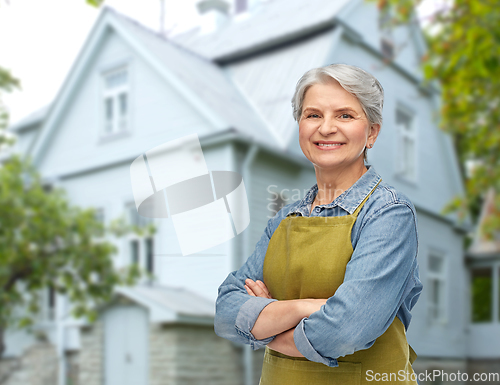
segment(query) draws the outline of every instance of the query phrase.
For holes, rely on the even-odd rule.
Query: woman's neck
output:
[[[321,205],[330,203],[353,185],[367,170],[366,166],[363,163],[358,166],[345,169],[338,168],[333,170],[331,169],[322,169],[316,168],[316,175],[318,190],[315,201],[315,205]]]

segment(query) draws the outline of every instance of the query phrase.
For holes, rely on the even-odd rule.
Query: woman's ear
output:
[[[376,140],[381,128],[380,124],[374,124],[370,127],[369,132],[368,140],[372,141],[370,142],[372,143],[376,142],[374,141]]]

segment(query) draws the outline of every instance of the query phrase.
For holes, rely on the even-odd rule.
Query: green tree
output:
[[[465,196],[457,196],[445,207],[444,212],[457,212],[462,219],[471,214],[473,219],[477,219],[481,203],[488,189],[492,187],[497,191],[496,210],[485,225],[485,234],[491,238],[496,230],[500,229],[500,169],[500,69],[500,8],[496,0],[455,0],[442,3],[428,19],[424,34],[428,47],[428,52],[422,58],[422,65],[427,83],[438,81],[442,91],[442,107],[440,113],[440,128],[451,134],[459,158],[466,191]],[[419,23],[414,10],[423,0],[377,0],[379,8],[383,10],[394,9],[392,25],[404,23]]]
[[[83,209],[69,204],[64,190],[59,188],[47,190],[33,164],[17,155],[13,155],[0,166],[0,357],[3,350],[2,331],[9,326],[25,327],[31,324],[40,309],[40,290],[50,287],[57,293],[65,294],[73,304],[72,314],[76,317],[86,317],[91,320],[95,319],[97,306],[109,300],[116,285],[131,285],[141,276],[140,272],[136,264],[117,270],[113,264],[113,256],[117,250],[114,244],[108,241],[111,237],[120,237],[129,232],[135,232],[140,235],[152,235],[156,230],[152,224],[142,228],[129,225],[123,217],[115,219],[107,229],[95,216],[97,212],[92,208]]]
[[[0,358],[4,351],[4,332],[7,327],[26,327],[33,323],[40,309],[40,291],[49,287],[58,293],[65,294],[72,302],[72,314],[76,317],[85,317],[92,321],[96,316],[96,307],[110,299],[115,285],[133,285],[142,274],[136,264],[117,270],[113,264],[113,256],[117,250],[113,243],[106,240],[109,236],[120,237],[127,233],[134,232],[142,236],[150,236],[157,231],[153,224],[142,228],[128,224],[123,217],[116,218],[107,229],[96,218],[94,208],[83,209],[70,205],[64,190],[55,187],[48,192],[30,159],[13,155],[0,164]],[[20,89],[20,81],[7,69],[0,67],[0,153],[13,144],[15,139],[6,134],[9,114],[2,98],[3,93]],[[103,0],[85,0],[90,5],[99,6]]]

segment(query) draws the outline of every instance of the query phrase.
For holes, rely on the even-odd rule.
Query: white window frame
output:
[[[101,113],[100,126],[100,136],[103,138],[113,137],[121,134],[130,132],[131,118],[131,89],[130,85],[131,79],[131,66],[127,64],[121,64],[101,72],[101,82],[100,109]],[[118,74],[123,71],[126,71],[127,79],[125,83],[112,88],[107,88],[106,83],[108,77]],[[126,102],[127,108],[124,122],[124,127],[119,127],[122,123],[122,118],[118,112],[120,109],[120,103],[119,99],[122,94],[126,94]],[[112,99],[113,117],[111,124],[111,131],[108,130],[106,99]]]
[[[427,317],[430,324],[445,325],[448,323],[448,264],[447,257],[445,252],[434,248],[428,249],[427,256],[426,283],[428,288],[427,295]],[[432,281],[436,280],[442,283],[442,289],[441,296],[438,300],[438,304],[435,306],[432,299],[434,296]],[[442,259],[442,271],[440,272],[431,271],[430,264],[431,257],[437,257]],[[434,318],[436,307],[438,311],[438,317]]]
[[[396,149],[396,176],[406,181],[413,183],[417,183],[418,167],[418,153],[417,130],[417,115],[413,111],[402,104],[398,103],[395,112],[394,120],[396,131],[397,142]],[[413,175],[409,174],[407,158],[407,154],[405,152],[405,145],[404,147],[405,140],[411,141],[413,144]],[[409,129],[405,129],[404,125],[398,123],[398,113],[405,115],[410,119]]]
[[[144,235],[140,236],[134,233],[130,233],[125,236],[126,248],[126,264],[130,265],[134,262],[132,259],[132,242],[134,241],[138,242],[138,258],[137,263],[140,268],[145,271],[148,271],[148,265],[146,243],[150,237],[152,240],[153,249],[152,256],[153,260],[152,262],[153,270],[150,274],[154,275],[157,267],[157,259],[156,261],[154,250],[156,242],[154,235],[148,236]],[[133,219],[131,214],[134,209],[137,216],[134,213],[134,218],[138,219],[138,225],[145,225],[154,221],[154,218],[147,218],[140,216],[137,212],[136,206],[134,201],[125,201],[125,211],[127,223],[131,224]],[[150,280],[146,279],[145,282],[151,282]]]
[[[496,324],[500,323],[500,261],[487,262],[485,261],[482,263],[470,265],[468,268],[469,278],[469,283],[471,292],[469,294],[469,323],[473,325],[480,324]],[[472,290],[472,285],[473,269],[491,268],[492,288],[492,301],[491,306],[492,316],[491,321],[487,322],[473,322],[473,315]]]

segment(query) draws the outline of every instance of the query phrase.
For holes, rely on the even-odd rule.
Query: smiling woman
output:
[[[341,64],[333,64],[307,71],[298,82],[292,101],[293,114],[299,125],[299,141],[302,151],[314,166],[317,183],[309,189],[304,198],[285,206],[270,220],[255,250],[240,269],[229,274],[220,287],[216,305],[215,330],[218,335],[232,341],[250,344],[255,349],[266,346],[260,385],[294,384],[368,384],[371,380],[367,373],[404,373],[402,384],[417,384],[412,367],[416,355],[405,338],[411,318],[411,310],[419,298],[422,287],[418,274],[417,249],[418,243],[415,208],[407,197],[383,181],[372,165],[364,164],[364,153],[375,144],[382,122],[383,88],[374,77],[358,67]]]

